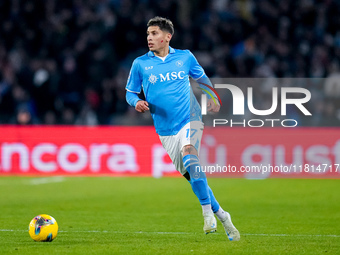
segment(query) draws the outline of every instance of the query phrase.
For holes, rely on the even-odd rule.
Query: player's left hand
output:
[[[211,98],[210,98],[207,103],[208,111],[211,112],[219,112],[220,108],[220,103],[219,105],[218,99],[215,98],[215,100],[217,104],[215,104],[214,100]]]

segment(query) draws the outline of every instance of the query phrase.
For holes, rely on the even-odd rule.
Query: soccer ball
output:
[[[58,231],[58,225],[56,221],[52,216],[45,214],[40,214],[32,219],[29,225],[29,234],[30,236],[34,241],[49,242],[56,238]]]

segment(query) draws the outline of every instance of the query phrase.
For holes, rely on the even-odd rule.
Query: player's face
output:
[[[162,49],[167,46],[170,40],[171,36],[171,34],[163,31],[157,26],[149,26],[147,30],[147,39],[149,50],[154,52],[158,52]]]

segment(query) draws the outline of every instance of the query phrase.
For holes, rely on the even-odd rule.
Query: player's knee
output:
[[[185,145],[182,150],[183,156],[190,155],[190,154],[193,155],[198,156],[197,150],[196,149],[193,145],[189,144],[190,145]]]

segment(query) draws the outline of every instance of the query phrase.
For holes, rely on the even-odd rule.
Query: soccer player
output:
[[[135,59],[131,68],[126,87],[126,101],[139,112],[150,111],[153,119],[156,131],[159,136],[163,146],[166,150],[176,168],[189,182],[202,207],[204,222],[203,230],[206,234],[215,232],[217,228],[215,214],[222,224],[229,239],[236,241],[240,239],[240,234],[231,221],[230,214],[224,211],[215,198],[213,193],[208,185],[205,173],[200,171],[201,167],[198,157],[203,129],[201,110],[190,86],[189,77],[193,78],[205,89],[212,93],[214,92],[205,85],[211,84],[203,69],[189,50],[183,50],[175,49],[169,46],[170,41],[174,33],[174,27],[170,20],[160,17],[154,17],[147,23],[147,39],[149,52]],[[210,98],[207,103],[208,111],[219,112],[220,106],[215,99]],[[137,97],[143,86],[145,101]]]

